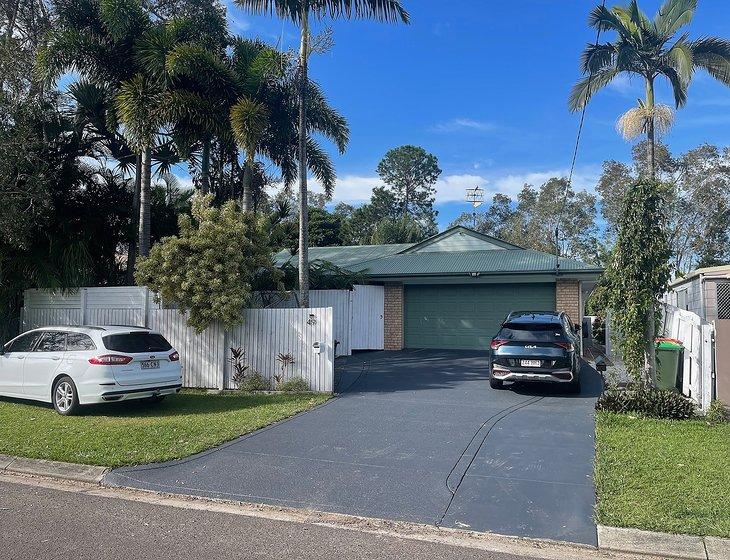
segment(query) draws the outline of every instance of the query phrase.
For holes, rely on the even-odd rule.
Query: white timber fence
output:
[[[703,320],[699,315],[668,304],[663,304],[662,331],[663,336],[676,339],[682,342],[684,347],[682,389],[683,393],[694,400],[705,413],[708,409],[714,393],[714,325]]]
[[[300,309],[286,301],[280,302],[275,308],[243,310],[242,326],[227,332],[215,325],[199,334],[187,326],[185,317],[173,309],[164,309],[154,301],[154,294],[145,287],[116,287],[80,288],[70,291],[27,290],[24,295],[24,306],[21,313],[21,330],[57,325],[124,325],[146,327],[158,330],[180,351],[184,368],[184,385],[188,387],[228,389],[234,388],[229,360],[231,348],[241,347],[246,353],[246,363],[269,380],[282,369],[276,356],[290,354],[295,361],[283,371],[285,377],[299,376],[305,379],[314,391],[331,391],[333,385],[335,346],[339,355],[351,353],[352,349],[383,349],[383,288],[375,286],[359,286],[352,290],[317,290],[310,292],[312,309]]]
[[[249,367],[247,374],[260,373],[273,385],[274,375],[283,373],[283,380],[300,377],[307,381],[311,391],[328,392],[333,391],[334,367],[334,349],[332,308],[252,309],[243,311],[243,324],[227,332],[220,325],[214,325],[199,334],[187,325],[185,316],[176,310],[164,309],[152,311],[150,327],[162,333],[180,353],[183,366],[183,385],[187,387],[229,389],[237,388],[231,376],[230,349],[241,347],[246,353],[244,361]],[[281,363],[277,358],[281,355],[290,355],[294,361],[282,371]]]
[[[310,306],[315,307],[333,307],[335,350],[336,356],[351,355],[353,350],[384,350],[384,290],[383,286],[355,285],[352,290],[310,290]],[[265,308],[297,308],[298,304],[295,293],[287,293],[283,297],[277,293],[265,293],[254,299]]]

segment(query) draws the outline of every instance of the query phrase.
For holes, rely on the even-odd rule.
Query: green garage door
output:
[[[555,310],[555,285],[551,283],[527,284],[436,285],[405,285],[405,308],[404,327],[406,348],[486,349],[502,321],[510,311],[523,310]]]

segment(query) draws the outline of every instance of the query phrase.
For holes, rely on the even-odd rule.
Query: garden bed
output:
[[[634,415],[597,412],[596,484],[598,496],[596,515],[599,524],[664,532],[730,537],[730,423],[712,425],[703,420],[663,420],[642,418]]]
[[[164,461],[184,457],[210,448],[325,402],[331,396],[326,394],[250,394],[236,393],[211,394],[200,391],[185,391],[155,405],[133,401],[83,407],[80,415],[67,417],[57,415],[50,405],[0,398],[0,454],[115,467],[125,465]]]

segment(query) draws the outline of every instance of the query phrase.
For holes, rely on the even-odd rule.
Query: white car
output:
[[[177,393],[182,385],[182,370],[179,354],[160,333],[139,327],[119,326],[96,326],[70,327],[48,327],[31,330],[13,339],[0,349],[0,395],[52,403],[58,413],[68,415],[77,412],[80,405],[135,399],[146,399],[150,401],[160,401],[167,395]]]

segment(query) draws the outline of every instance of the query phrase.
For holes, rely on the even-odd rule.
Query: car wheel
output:
[[[496,379],[490,375],[489,383],[491,388],[494,389],[502,389],[504,385],[503,386],[503,381],[501,380]]]
[[[580,394],[581,390],[581,385],[580,378],[576,376],[575,376],[573,381],[570,384],[569,389],[570,393],[575,394]]]
[[[62,415],[72,415],[78,412],[80,407],[78,397],[77,390],[73,381],[70,377],[64,376],[57,380],[53,388],[52,400],[55,410]]]

